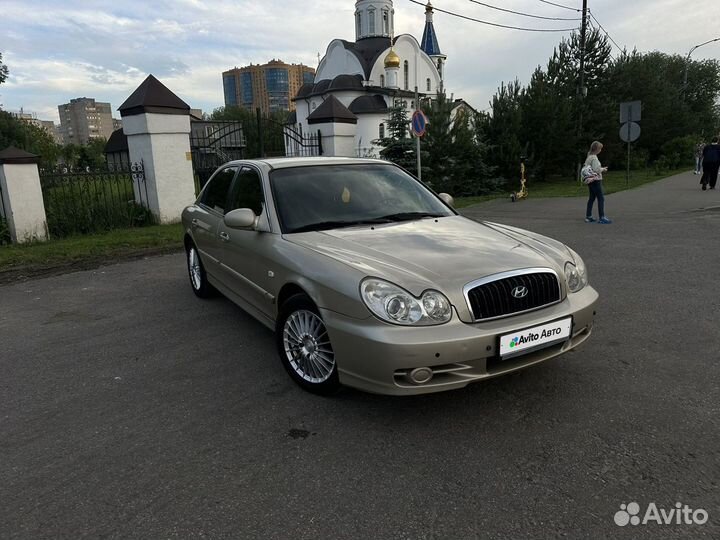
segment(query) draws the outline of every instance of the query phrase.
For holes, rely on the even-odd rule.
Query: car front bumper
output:
[[[462,323],[455,313],[450,323],[428,327],[408,327],[386,324],[373,317],[365,319],[353,319],[325,309],[320,310],[329,333],[335,354],[341,383],[369,392],[393,395],[409,395],[436,392],[464,387],[469,383],[515,371],[549,359],[569,351],[584,342],[591,335],[598,295],[592,287],[587,286],[581,291],[567,296],[562,302],[533,312],[492,321],[470,324]],[[563,318],[572,316],[572,326],[570,339],[502,361],[498,353],[499,336]],[[431,368],[433,377],[424,384],[413,382],[409,373],[418,368]]]

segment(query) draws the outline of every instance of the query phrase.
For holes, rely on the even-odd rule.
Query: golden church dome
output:
[[[385,58],[384,62],[385,68],[399,68],[401,63],[400,57],[396,54],[392,48],[388,54]]]

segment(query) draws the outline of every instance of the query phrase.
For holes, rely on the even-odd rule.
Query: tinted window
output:
[[[201,204],[224,214],[229,191],[237,169],[236,167],[229,167],[217,173],[209,182],[203,192],[201,200]]]
[[[238,175],[233,190],[231,197],[231,202],[228,211],[240,208],[250,208],[258,215],[262,214],[264,199],[261,178],[255,169],[243,168]]]
[[[271,173],[272,186],[283,231],[288,233],[314,225],[329,222],[349,222],[380,219],[397,214],[430,214],[440,216],[450,216],[455,214],[422,184],[401,169],[392,165],[374,164],[357,165],[335,165],[313,166],[277,169]]]

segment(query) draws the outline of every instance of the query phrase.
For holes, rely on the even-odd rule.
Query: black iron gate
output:
[[[262,115],[260,110],[256,110],[258,134],[258,157],[297,157],[318,156],[322,155],[322,138],[319,130],[315,132],[303,133],[301,124],[296,127],[296,112],[288,115]]]
[[[243,158],[246,144],[242,123],[238,121],[191,121],[190,143],[195,181],[196,193],[199,192],[216,169],[227,162]]]
[[[254,115],[248,111],[243,111],[244,122],[237,120],[215,120],[191,121],[190,143],[197,194],[217,168],[230,161],[247,158],[318,156],[323,155],[321,132],[303,133],[301,127],[296,128],[293,124],[287,122],[287,114],[276,113],[268,115],[264,114],[258,109]]]
[[[323,154],[322,143],[322,136],[320,130],[315,133],[306,134],[290,125],[286,125],[284,128],[285,150],[288,157],[297,157],[320,156]]]

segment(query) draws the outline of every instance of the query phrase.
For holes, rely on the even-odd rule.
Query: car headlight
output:
[[[588,283],[588,278],[587,269],[583,260],[578,254],[569,248],[568,248],[574,261],[565,263],[565,273],[566,281],[569,292],[574,293],[583,289]]]
[[[432,290],[425,291],[419,299],[415,297],[410,293],[389,282],[374,278],[367,278],[361,282],[360,290],[363,301],[370,310],[378,317],[383,320],[394,324],[405,325],[429,326],[447,323],[452,318],[452,310],[450,302],[442,293]]]

